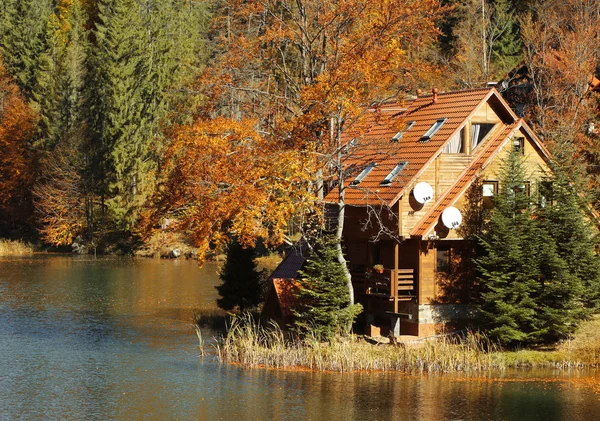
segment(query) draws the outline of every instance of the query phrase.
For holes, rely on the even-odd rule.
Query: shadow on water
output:
[[[194,262],[115,258],[96,259],[59,256],[35,256],[22,259],[0,259],[0,420],[24,419],[99,420],[115,419],[188,420],[248,419],[377,420],[391,419],[424,420],[452,419],[497,420],[587,420],[600,410],[599,376],[590,373],[510,372],[487,377],[459,376],[413,376],[385,373],[340,374],[249,370],[219,365],[213,353],[201,360],[192,323],[194,309],[212,306],[216,298],[217,266],[209,264],[200,269]],[[203,330],[204,339],[211,337],[211,330]]]

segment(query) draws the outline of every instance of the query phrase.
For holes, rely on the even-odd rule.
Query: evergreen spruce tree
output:
[[[547,329],[546,340],[551,341],[566,337],[574,331],[580,321],[589,315],[592,308],[597,306],[600,287],[600,268],[598,258],[594,253],[598,243],[591,226],[585,221],[581,211],[586,207],[577,193],[578,189],[571,181],[565,170],[557,167],[551,182],[546,182],[540,185],[540,197],[543,202],[536,213],[543,232],[546,237],[545,244],[551,244],[554,249],[553,256],[542,259],[542,267],[544,272],[540,302],[542,309],[541,316]]]
[[[226,261],[221,270],[219,275],[223,283],[215,288],[221,297],[217,301],[218,307],[227,310],[232,310],[238,308],[240,312],[256,308],[263,300],[260,274],[257,270],[255,258],[255,249],[252,247],[242,247],[236,239],[232,239],[227,246]]]
[[[494,27],[498,28],[496,33],[491,36],[497,35],[497,39],[493,44],[492,50],[494,67],[496,67],[499,75],[503,75],[508,71],[515,67],[522,59],[522,44],[518,20],[510,0],[496,0],[493,7],[494,11]]]
[[[154,189],[154,180],[161,148],[164,142],[160,129],[160,124],[168,114],[170,105],[168,92],[183,79],[181,65],[193,62],[191,56],[183,57],[178,53],[190,54],[195,50],[190,43],[199,38],[195,33],[200,23],[185,28],[190,16],[199,16],[195,10],[190,14],[185,1],[131,0],[101,0],[98,5],[97,20],[90,62],[93,70],[90,75],[91,94],[90,117],[97,165],[92,170],[97,176],[101,194],[107,198],[107,206],[119,228],[130,229],[137,219],[139,209]]]
[[[0,7],[0,49],[6,69],[14,77],[25,96],[30,100],[34,88],[38,70],[40,65],[39,60],[41,56],[46,50],[46,31],[48,20],[53,8],[53,0],[2,0]]]
[[[350,305],[350,300],[344,268],[337,260],[337,241],[334,235],[327,234],[316,239],[298,280],[300,287],[297,291],[298,300],[300,304],[298,309],[294,310],[295,318],[294,326],[301,336],[313,335],[317,338],[324,340],[330,339],[337,334],[347,333],[357,315],[361,312],[362,308],[360,304]]]
[[[480,296],[476,305],[481,327],[488,331],[491,337],[504,345],[536,342],[543,333],[538,317],[539,308],[536,299],[540,290],[539,280],[540,276],[539,251],[542,246],[540,232],[532,215],[532,208],[525,190],[526,179],[519,154],[513,151],[503,164],[500,180],[500,192],[495,198],[495,207],[489,222],[487,233],[479,237],[485,254],[476,260],[479,272]]]

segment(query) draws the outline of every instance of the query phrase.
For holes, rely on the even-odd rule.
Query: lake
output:
[[[200,359],[197,338],[192,326],[193,309],[214,305],[218,281],[216,264],[207,264],[201,268],[193,261],[50,255],[35,255],[30,257],[0,259],[0,420],[331,420],[592,420],[600,414],[600,377],[596,371],[578,372],[521,370],[478,377],[470,375],[407,375],[392,373],[360,373],[352,374],[285,372],[269,370],[248,370],[220,364],[209,347],[207,356]],[[210,339],[213,333],[207,330],[202,335]]]

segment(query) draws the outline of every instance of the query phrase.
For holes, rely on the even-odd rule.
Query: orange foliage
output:
[[[34,125],[34,120],[28,107],[18,88],[0,62],[0,215],[11,220],[24,220],[30,209],[28,192],[33,181],[32,156],[29,150],[27,141],[33,133]]]
[[[222,118],[207,121],[199,120],[190,126],[180,127],[175,131],[172,144],[167,151],[164,166],[166,180],[159,188],[159,196],[153,210],[144,215],[145,226],[158,225],[164,217],[174,221],[168,228],[189,232],[198,248],[200,260],[209,246],[220,244],[226,235],[235,234],[242,244],[253,244],[257,238],[262,238],[271,243],[282,243],[288,219],[311,201],[307,190],[307,160],[302,153],[280,147],[277,143],[262,136],[255,129],[256,122],[247,120],[237,122]]]
[[[332,117],[345,119],[347,125],[364,110],[364,106],[398,97],[439,73],[435,67],[428,63],[428,54],[438,35],[436,25],[446,11],[439,0],[342,0],[333,2],[322,0],[272,2],[229,0],[214,22],[220,34],[219,46],[223,53],[215,65],[210,68],[200,82],[210,88],[209,110],[234,117],[249,116],[259,119],[262,126],[284,133],[294,132],[296,141],[301,143],[327,136],[327,120]]]
[[[311,183],[321,177],[313,167],[320,165],[324,172],[339,169],[339,133],[360,119],[366,106],[396,98],[422,81],[424,76],[436,73],[436,69],[427,63],[427,51],[439,35],[435,25],[445,11],[439,0],[317,0],[299,1],[225,0],[213,21],[217,58],[198,82],[198,90],[207,95],[201,118],[193,126],[178,128],[166,160],[167,179],[153,211],[145,216],[146,224],[159,224],[159,217],[173,216],[177,222],[175,227],[193,233],[194,241],[204,250],[213,242],[219,243],[224,233],[234,233],[246,245],[261,236],[273,243],[281,243],[288,218],[313,203]],[[329,130],[332,120],[335,124],[334,134]],[[212,120],[216,114],[223,117]]]

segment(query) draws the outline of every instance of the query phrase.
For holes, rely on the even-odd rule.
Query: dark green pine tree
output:
[[[131,228],[137,218],[138,211],[154,188],[154,176],[164,141],[160,127],[169,113],[172,97],[168,91],[176,91],[185,78],[184,74],[194,60],[192,56],[198,49],[192,45],[199,38],[205,21],[197,22],[190,19],[202,16],[194,2],[146,0],[101,0],[98,5],[97,21],[90,62],[92,71],[90,75],[91,97],[90,117],[96,156],[93,172],[97,174],[101,193],[108,198],[107,204],[113,218],[120,228]]]
[[[0,50],[7,70],[16,80],[26,97],[30,99],[36,82],[37,74],[40,65],[39,60],[41,56],[46,50],[46,30],[49,17],[53,9],[53,0],[3,0],[0,4]]]
[[[552,245],[553,253],[542,259],[542,268],[544,272],[540,302],[543,309],[540,316],[543,320],[547,331],[547,342],[567,337],[574,331],[580,321],[588,316],[592,308],[597,307],[600,289],[600,268],[598,258],[594,252],[598,244],[592,228],[585,220],[582,211],[587,206],[576,192],[581,191],[571,180],[571,172],[568,176],[565,170],[557,167],[551,180],[541,183],[539,192],[541,203],[536,213],[543,232],[546,238],[543,243]]]
[[[98,4],[98,20],[94,34],[95,41],[90,59],[90,76],[91,92],[90,115],[95,154],[94,161],[97,166],[94,171],[100,184],[100,191],[107,200],[107,206],[113,219],[119,228],[126,229],[131,227],[137,216],[136,211],[143,201],[143,194],[154,163],[150,156],[151,137],[145,131],[148,119],[152,117],[144,115],[143,92],[144,77],[143,66],[144,48],[143,41],[145,33],[141,19],[139,6],[135,0],[101,0]]]
[[[337,260],[337,241],[334,235],[327,234],[314,240],[313,248],[307,257],[306,263],[300,274],[297,296],[300,306],[294,311],[295,319],[294,324],[295,328],[302,337],[313,336],[321,340],[329,340],[337,334],[347,333],[356,317],[362,310],[362,306],[358,304],[350,305],[350,300],[344,268]]]
[[[492,55],[493,53],[493,61],[499,72],[503,72],[502,75],[509,70],[516,66],[522,60],[522,43],[520,33],[519,20],[515,13],[510,0],[496,0],[493,4],[493,27],[497,30],[490,35],[498,37],[493,44]]]
[[[236,308],[241,312],[248,310],[255,309],[263,300],[261,280],[260,274],[257,270],[257,265],[255,259],[255,249],[252,247],[242,247],[237,240],[233,239],[228,243],[226,254],[226,261],[220,271],[219,276],[223,283],[215,288],[221,297],[217,301],[218,307],[227,310],[232,310]]]
[[[512,152],[502,166],[500,177],[500,192],[495,198],[495,207],[489,222],[486,233],[479,237],[484,253],[476,262],[478,268],[480,293],[475,306],[478,311],[478,321],[481,327],[487,331],[493,339],[504,345],[512,345],[537,342],[543,333],[538,316],[539,307],[536,299],[539,294],[539,280],[540,276],[539,251],[542,245],[539,228],[532,216],[532,209],[526,191],[526,180],[519,153]]]

